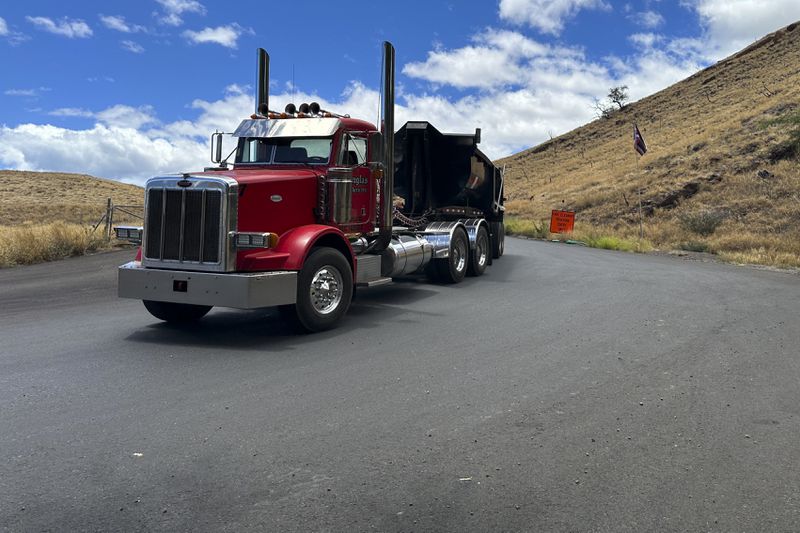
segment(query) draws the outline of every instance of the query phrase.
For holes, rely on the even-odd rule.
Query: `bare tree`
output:
[[[595,113],[596,118],[601,119],[609,119],[614,110],[613,107],[608,106],[598,99],[594,97],[592,107]]]

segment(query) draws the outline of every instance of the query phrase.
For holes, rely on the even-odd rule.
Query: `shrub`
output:
[[[712,234],[723,221],[725,219],[725,215],[722,211],[710,209],[703,209],[698,211],[679,214],[679,224],[687,231],[703,236],[708,236]]]
[[[679,243],[679,247],[681,250],[693,252],[709,252],[710,248],[709,248],[708,244],[698,241],[689,241],[685,242]]]

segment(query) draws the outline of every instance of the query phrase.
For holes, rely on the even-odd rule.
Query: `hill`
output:
[[[800,24],[794,23],[763,38],[752,45],[681,82],[612,113],[609,118],[597,120],[533,148],[497,161],[506,168],[509,215],[535,221],[549,220],[550,209],[576,210],[576,238],[610,235],[618,239],[639,241],[639,189],[643,207],[644,247],[713,252],[730,261],[800,267]],[[633,148],[633,123],[638,124],[649,150],[640,160]]]
[[[141,187],[80,174],[0,170],[0,225],[10,226],[26,223],[48,223],[58,221],[79,224],[92,224],[98,221],[105,212],[108,197],[117,205],[142,205],[145,193]]]

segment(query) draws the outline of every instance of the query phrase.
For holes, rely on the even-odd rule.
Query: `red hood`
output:
[[[284,167],[282,168],[267,168],[239,169],[223,171],[192,173],[193,176],[200,176],[215,177],[224,176],[234,179],[240,184],[245,184],[266,183],[272,181],[282,181],[294,179],[315,178],[325,174],[327,167],[302,168],[290,167],[291,168]]]

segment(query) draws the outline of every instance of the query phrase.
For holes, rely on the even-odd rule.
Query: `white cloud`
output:
[[[46,92],[52,90],[47,87],[38,87],[40,88],[20,89],[8,89],[4,91],[4,94],[8,96],[13,96],[30,97],[35,98],[39,96],[42,92]]]
[[[208,43],[212,43],[219,44],[225,47],[232,48],[236,48],[238,38],[245,31],[237,24],[233,24],[229,26],[221,26],[214,28],[207,27],[199,31],[188,30],[184,31],[182,35],[190,42],[195,44]]]
[[[84,130],[72,130],[49,125],[22,124],[14,128],[0,126],[0,140],[8,147],[0,155],[0,165],[9,168],[33,170],[58,170],[85,173],[141,183],[144,176],[190,168],[199,159],[198,144],[181,139],[169,141],[158,137],[150,137],[136,130],[117,127],[111,127],[98,123],[93,128]],[[34,141],[48,148],[39,154],[24,143]]]
[[[659,13],[651,10],[649,11],[640,12],[629,15],[628,18],[646,29],[654,29],[663,24],[664,20],[663,16]]]
[[[104,125],[113,128],[125,128],[138,130],[144,126],[155,125],[159,123],[158,119],[154,116],[154,109],[150,106],[141,106],[136,108],[124,105],[116,105],[99,112],[94,112],[81,108],[59,108],[48,113],[49,115],[63,117],[71,117],[92,118],[96,119]]]
[[[663,37],[659,35],[652,33],[638,33],[629,36],[628,39],[634,44],[643,47],[650,48],[663,39]]]
[[[8,96],[23,96],[28,97],[37,96],[37,89],[9,89],[5,91],[4,90],[4,94]]]
[[[510,87],[536,87],[542,89],[562,90],[567,89],[580,92],[595,91],[597,82],[606,78],[605,69],[601,66],[587,61],[581,50],[559,46],[543,45],[516,32],[488,29],[473,38],[474,45],[452,50],[441,50],[430,52],[426,62],[407,64],[403,69],[404,74],[429,81],[439,85],[449,85],[459,88],[474,88],[495,91]]]
[[[133,41],[129,40],[122,40],[121,43],[122,48],[130,52],[138,54],[142,53],[146,50],[141,45]]]
[[[85,21],[77,19],[62,18],[58,23],[47,17],[32,17],[28,16],[26,19],[40,29],[44,31],[69,38],[87,38],[92,36],[93,32]]]
[[[48,113],[49,115],[63,117],[79,117],[92,118],[96,115],[90,111],[79,108],[59,108]]]
[[[131,129],[139,129],[146,125],[154,125],[159,123],[154,110],[151,106],[141,106],[136,108],[124,105],[116,105],[95,114],[98,120],[109,127],[113,127]]]
[[[563,30],[565,21],[585,9],[592,9],[611,10],[610,5],[601,0],[500,0],[499,11],[501,19],[520,25],[526,24],[546,34],[558,35]]]
[[[198,0],[156,0],[162,7],[164,11],[162,14],[159,14],[161,23],[172,26],[179,26],[183,24],[183,20],[181,16],[185,13],[195,13],[203,15],[207,12],[205,8]]]
[[[709,53],[716,59],[720,59],[745,47],[758,38],[800,19],[800,2],[792,0],[686,0],[696,11],[706,32],[705,36],[710,48]]]
[[[30,39],[29,36],[19,32],[13,31],[9,28],[7,22],[0,16],[0,37],[4,38],[10,45],[15,46]]]
[[[434,83],[462,88],[474,87],[486,89],[506,85],[515,85],[524,78],[523,65],[520,60],[544,56],[551,52],[548,47],[525,37],[517,32],[487,30],[473,38],[473,45],[453,50],[444,50],[440,49],[429,52],[426,62],[413,62],[403,66],[403,73],[409,76],[426,80]]]
[[[132,33],[145,32],[146,28],[142,26],[128,23],[123,16],[111,16],[99,15],[100,20],[107,28],[124,33]]]

